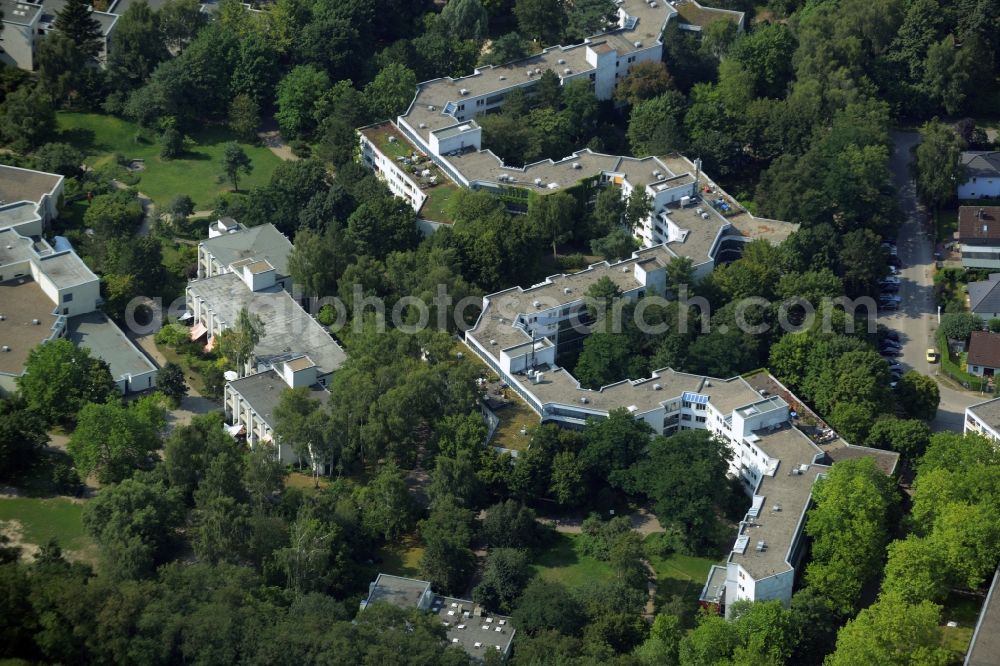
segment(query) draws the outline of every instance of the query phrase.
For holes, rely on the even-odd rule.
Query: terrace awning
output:
[[[190,333],[190,339],[193,341],[197,340],[206,334],[208,331],[207,327],[200,321],[194,325]]]
[[[244,424],[240,423],[236,423],[231,426],[226,426],[226,430],[231,436],[235,437],[245,433],[245,428]]]
[[[213,350],[214,346],[217,336],[212,336],[208,338],[207,343],[204,348],[205,352],[210,352]]]

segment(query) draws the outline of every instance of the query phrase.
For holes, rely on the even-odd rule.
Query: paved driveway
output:
[[[894,184],[898,190],[899,204],[905,217],[897,242],[898,253],[904,267],[900,272],[902,306],[899,311],[879,316],[880,323],[898,331],[903,345],[903,355],[899,360],[905,367],[937,378],[938,365],[926,362],[926,348],[936,347],[934,337],[937,327],[937,315],[933,295],[933,236],[929,229],[927,212],[917,199],[915,185],[910,172],[912,149],[920,141],[917,132],[892,132],[894,146],[890,161]],[[965,408],[988,397],[964,391],[953,390],[939,379],[941,401],[938,413],[932,424],[934,431],[948,430],[962,431]]]

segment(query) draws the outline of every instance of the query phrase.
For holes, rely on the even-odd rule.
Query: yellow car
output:
[[[934,348],[929,348],[926,352],[926,360],[930,363],[936,363],[938,359],[938,354]]]

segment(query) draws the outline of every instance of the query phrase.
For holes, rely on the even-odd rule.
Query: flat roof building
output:
[[[974,433],[982,435],[1000,444],[1000,397],[968,406],[965,411],[964,434]]]
[[[155,387],[158,368],[103,312],[97,311],[69,318],[66,337],[77,346],[89,349],[95,357],[102,359],[108,364],[113,379],[122,393],[150,390]]]
[[[288,258],[293,248],[292,242],[270,223],[248,229],[231,218],[225,217],[211,224],[209,228],[209,238],[199,243],[198,250],[198,277],[203,278],[231,272],[233,264],[249,260],[253,262],[266,261],[276,270],[276,281],[286,290],[291,290],[291,282],[288,264]]]
[[[664,293],[666,264],[672,256],[669,244],[636,251],[630,259],[615,263],[601,262],[575,274],[553,276],[529,288],[517,287],[485,296],[481,316],[465,335],[465,343],[545,421],[576,428],[583,427],[590,418],[601,420],[620,408],[649,424],[655,433],[670,435],[689,429],[707,430],[726,443],[731,453],[728,475],[739,479],[745,491],[753,497],[753,506],[741,526],[722,584],[720,570],[712,570],[702,603],[728,607],[737,599],[789,601],[801,553],[802,523],[815,479],[833,463],[835,457],[873,457],[888,474],[894,471],[899,454],[849,446],[827,428],[809,430],[815,441],[798,425],[799,414],[808,413],[810,422],[822,422],[768,372],[750,377],[716,378],[685,373],[666,368],[655,370],[649,378],[624,380],[595,389],[586,389],[555,359],[590,334],[585,298],[588,288],[605,277],[613,282],[629,302]]]
[[[547,70],[555,74],[562,85],[575,80],[587,81],[598,99],[610,99],[618,82],[639,62],[661,62],[663,53],[661,37],[668,22],[685,13],[690,19],[678,25],[684,29],[700,30],[700,26],[724,19],[743,29],[743,13],[706,8],[691,0],[659,3],[651,0],[622,0],[617,3],[615,22],[607,30],[576,45],[547,47],[540,53],[503,65],[478,67],[471,75],[457,78],[445,77],[420,83],[408,109],[394,120],[358,129],[362,161],[382,178],[393,193],[407,200],[418,213],[428,197],[427,190],[438,185],[437,168],[460,187],[488,190],[503,196],[514,212],[525,212],[528,193],[543,196],[588,182],[617,187],[625,198],[637,187],[651,197],[653,213],[635,228],[636,238],[646,247],[668,242],[677,245],[676,251],[700,264],[715,258],[721,234],[730,232],[731,241],[768,236],[749,213],[708,179],[701,178],[699,164],[676,158],[640,157],[600,154],[585,148],[559,160],[548,159],[521,166],[507,165],[482,142],[482,130],[474,118],[500,109],[511,91],[532,89]],[[769,227],[788,227],[785,236],[798,226],[769,219]],[[740,227],[733,228],[726,217],[742,217]],[[425,166],[432,161],[435,166],[433,171]]]
[[[224,389],[224,410],[231,434],[235,436],[245,436],[249,446],[254,449],[260,444],[277,444],[275,454],[277,461],[290,464],[298,461],[299,457],[295,449],[295,442],[276,441],[274,412],[280,403],[283,392],[292,388],[306,387],[310,398],[324,405],[328,402],[330,395],[326,388],[316,381],[316,368],[309,357],[303,356],[283,363],[278,367],[227,382]],[[309,465],[316,464],[328,472],[326,461],[303,460]]]
[[[461,647],[474,659],[483,660],[490,651],[498,651],[505,657],[509,657],[514,636],[516,632],[509,617],[491,613],[474,602],[435,594],[429,582],[380,573],[369,586],[369,595],[361,604],[362,611],[373,603],[388,603],[401,608],[415,608],[435,614],[445,627],[448,640],[451,644]]]
[[[63,186],[63,176],[0,165],[0,198],[18,199],[12,203],[0,203],[0,339],[0,395],[16,391],[16,378],[24,373],[24,365],[31,348],[43,342],[66,335],[75,344],[89,348],[95,356],[108,363],[119,390],[124,393],[149,389],[155,386],[157,367],[129,341],[123,332],[98,309],[100,301],[100,281],[64,238],[56,237],[54,248],[41,236],[45,224],[57,215],[56,205]]]
[[[1000,666],[1000,568],[994,576],[986,598],[978,619],[963,666]]]

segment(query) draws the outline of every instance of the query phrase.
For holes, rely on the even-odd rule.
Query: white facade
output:
[[[964,434],[978,434],[988,438],[1000,445],[1000,397],[967,407],[965,411]]]
[[[394,195],[407,201],[415,211],[419,211],[427,198],[427,194],[423,192],[419,184],[394,160],[390,158],[372,141],[363,132],[359,132],[359,137],[361,148],[361,155],[363,162],[377,174],[386,184]]]

